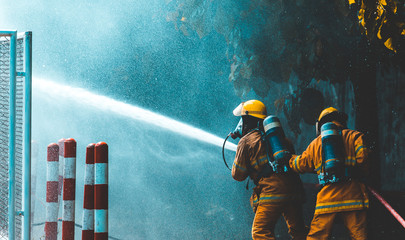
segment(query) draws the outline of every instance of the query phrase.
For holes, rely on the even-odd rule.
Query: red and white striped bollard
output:
[[[56,143],[48,144],[47,151],[47,172],[46,195],[46,211],[45,234],[45,240],[57,240],[57,234],[58,202],[58,183],[59,157],[58,155],[59,151],[59,147]]]
[[[84,186],[83,209],[83,219],[82,236],[82,240],[94,240],[94,156],[95,144],[93,143],[87,146],[86,151],[86,158],[85,173]]]
[[[59,149],[59,178],[58,195],[58,202],[61,202],[61,197],[63,182],[63,170],[64,162],[63,164],[64,156],[64,143],[65,139],[63,138],[58,141]]]
[[[95,147],[95,176],[94,193],[95,225],[94,236],[94,240],[108,240],[108,145],[104,142],[98,142]]]
[[[58,220],[60,220],[62,219],[63,209],[62,197],[63,183],[63,178],[64,158],[64,142],[66,139],[64,138],[60,138],[62,139],[58,140],[59,150],[59,176],[58,195]],[[58,228],[60,232],[61,227],[61,223],[62,222],[58,221]]]
[[[75,216],[75,191],[76,169],[76,142],[73,138],[65,139],[64,146],[64,152],[63,191],[63,202],[62,225],[62,240],[74,240]]]

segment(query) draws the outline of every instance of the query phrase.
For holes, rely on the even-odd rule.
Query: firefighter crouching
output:
[[[265,137],[263,125],[263,120],[267,115],[266,107],[263,103],[257,100],[250,100],[239,105],[233,112],[235,116],[242,116],[238,126],[232,134],[233,138],[239,137],[241,138],[238,144],[235,159],[232,168],[232,177],[238,181],[243,181],[249,176],[255,184],[251,198],[251,204],[255,213],[252,229],[252,239],[275,239],[274,228],[279,217],[283,215],[288,227],[292,239],[305,239],[308,231],[304,223],[302,212],[302,206],[304,198],[304,192],[302,183],[298,174],[289,170],[288,161],[290,157],[283,163],[274,161],[275,155],[280,156],[287,152],[293,152],[292,146],[283,135],[281,139],[276,139],[276,145],[284,142],[287,145],[288,151],[283,150],[279,151],[275,154],[269,154],[270,148],[273,147],[266,143],[266,138],[274,138],[273,134]],[[282,131],[280,123],[275,122],[270,122],[267,126],[273,127],[277,130]]]
[[[317,240],[328,239],[331,232],[333,222],[336,217],[342,218],[344,224],[350,233],[351,239],[367,239],[366,232],[366,210],[369,206],[369,200],[366,191],[366,186],[360,181],[368,172],[367,149],[364,144],[364,135],[360,132],[347,129],[346,125],[347,119],[347,115],[331,107],[323,110],[320,115],[316,124],[317,138],[313,140],[304,152],[300,155],[293,155],[290,160],[290,168],[299,173],[309,172],[318,174],[319,183],[323,186],[317,196],[315,211],[307,239],[312,240]]]

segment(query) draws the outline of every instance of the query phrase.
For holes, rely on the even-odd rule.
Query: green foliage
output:
[[[371,39],[376,37],[382,41],[387,48],[395,52],[397,52],[401,47],[401,42],[403,45],[405,33],[405,4],[395,0],[361,0],[361,7],[359,11],[359,20],[363,31],[367,37]]]

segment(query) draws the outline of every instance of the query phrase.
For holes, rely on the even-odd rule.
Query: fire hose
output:
[[[231,169],[227,163],[225,159],[225,156],[224,151],[226,142],[229,137],[230,135],[231,137],[231,133],[229,133],[225,139],[223,144],[222,151],[223,160],[226,166],[230,171]]]
[[[389,204],[389,203],[384,200],[375,190],[368,186],[368,188],[373,195],[378,199],[396,219],[405,229],[405,221]]]

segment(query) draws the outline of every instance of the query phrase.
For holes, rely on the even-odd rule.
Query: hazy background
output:
[[[36,77],[45,76],[59,82],[63,82],[82,87],[151,109],[188,122],[194,122],[203,127],[217,132],[228,133],[223,128],[235,103],[239,101],[234,94],[233,85],[228,82],[229,64],[225,54],[226,42],[223,37],[214,32],[200,40],[196,33],[185,36],[177,31],[172,22],[167,22],[168,7],[164,0],[118,1],[60,1],[56,2],[42,1],[21,1],[1,1],[1,10],[0,23],[3,28],[33,31],[34,51],[33,69]]]

